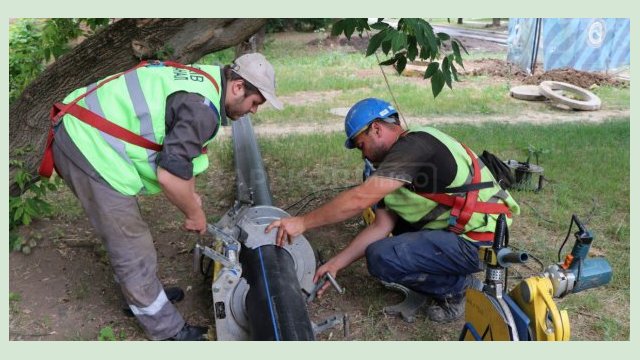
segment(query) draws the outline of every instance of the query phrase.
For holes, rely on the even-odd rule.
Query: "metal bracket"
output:
[[[404,294],[405,298],[401,303],[383,308],[383,313],[390,315],[396,315],[400,314],[402,319],[409,323],[415,322],[415,315],[420,307],[424,305],[428,299],[427,296],[416,292],[402,285],[395,283],[390,283],[382,281],[382,284],[389,289],[401,292]]]
[[[312,327],[314,336],[326,331],[337,326],[342,325],[343,327],[343,333],[345,338],[349,336],[350,332],[349,320],[348,316],[345,312],[344,314],[336,314],[332,316],[317,324],[312,322]]]
[[[313,301],[316,297],[317,293],[322,287],[326,281],[329,281],[339,294],[344,294],[346,290],[340,286],[332,275],[328,271],[315,285],[307,297],[306,302],[309,303]]]
[[[289,216],[284,210],[270,206],[256,206],[254,207],[245,209],[237,218],[237,228],[246,234],[246,240],[243,241],[244,246],[254,249],[265,245],[274,245],[277,232],[274,230],[267,234],[263,233],[265,229],[272,221]],[[315,256],[310,244],[303,235],[298,235],[291,244],[285,244],[282,248],[290,254],[294,261],[296,272],[300,285],[301,289],[308,293],[313,289],[313,275],[315,274],[316,264]]]
[[[203,246],[199,244],[196,244],[196,251],[200,252],[207,257],[208,257],[214,261],[221,263],[224,267],[229,268],[234,268],[236,265],[236,263],[232,262],[229,258],[206,246]]]

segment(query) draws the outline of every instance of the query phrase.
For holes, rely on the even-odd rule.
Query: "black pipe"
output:
[[[246,306],[252,340],[290,340],[294,341],[305,340],[314,340],[314,336],[310,321],[295,272],[291,271],[294,267],[294,263],[290,254],[277,246],[267,245],[253,249],[243,248],[240,254],[240,260],[243,265],[243,274],[250,286],[246,299]],[[244,264],[252,264],[255,266],[244,266]]]
[[[246,297],[246,307],[252,340],[314,340],[314,334],[296,274],[294,261],[286,250],[274,245],[264,245],[253,249],[243,246],[239,256],[243,271],[243,275],[250,287]],[[233,123],[234,155],[237,179],[237,199],[242,203],[247,203],[253,206],[262,205],[272,205],[272,198],[267,177],[249,117],[245,117]]]
[[[234,156],[236,172],[237,200],[243,203],[249,203],[254,206],[261,205],[272,205],[272,198],[267,175],[265,170],[259,149],[256,141],[251,122],[249,117],[246,116],[232,123],[234,150]]]

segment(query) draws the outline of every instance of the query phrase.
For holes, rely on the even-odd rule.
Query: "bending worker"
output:
[[[490,172],[470,149],[453,138],[431,127],[417,127],[407,131],[400,126],[397,112],[391,104],[379,99],[369,98],[357,102],[349,111],[345,119],[346,149],[357,148],[377,169],[360,185],[341,193],[324,205],[302,216],[285,218],[273,222],[264,230],[269,231],[278,226],[276,242],[280,246],[309,229],[346,220],[377,204],[374,222],[359,233],[350,244],[318,269],[314,277],[316,283],[327,272],[336,277],[338,272],[365,255],[370,274],[383,281],[400,284],[432,298],[435,302],[427,310],[428,319],[437,322],[448,322],[458,318],[464,314],[465,289],[471,286],[476,287],[480,284],[471,274],[481,270],[477,247],[491,244],[498,214],[505,213],[510,224],[512,214],[519,214],[519,207],[511,196],[497,184]],[[388,236],[400,222],[408,225],[409,231]],[[329,287],[326,282],[319,294]]]
[[[225,117],[235,120],[249,113],[254,113],[266,100],[280,110],[283,104],[275,96],[275,75],[272,65],[259,53],[243,55],[224,68],[206,65],[192,67],[168,62],[152,62],[72,92],[57,106],[63,116],[55,127],[55,141],[45,154],[44,166],[51,150],[57,171],[80,201],[91,223],[107,250],[111,266],[130,310],[136,317],[148,338],[152,340],[203,340],[207,327],[188,325],[172,302],[182,299],[183,293],[179,288],[164,289],[157,276],[157,255],[148,225],[141,216],[136,195],[163,192],[169,201],[185,215],[183,229],[203,234],[207,230],[207,223],[200,196],[196,193],[194,176],[208,168],[206,145],[212,141]],[[117,124],[121,130],[106,130],[97,124]],[[147,147],[145,140],[158,147]]]

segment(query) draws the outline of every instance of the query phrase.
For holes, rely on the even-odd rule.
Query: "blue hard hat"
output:
[[[347,138],[345,145],[346,149],[351,149],[355,148],[355,144],[353,143],[353,139],[360,131],[364,129],[370,124],[377,119],[382,119],[387,118],[397,113],[396,109],[389,103],[383,100],[374,98],[367,98],[358,102],[352,106],[345,118],[345,131]]]

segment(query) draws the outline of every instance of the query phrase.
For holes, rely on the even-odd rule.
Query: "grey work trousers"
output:
[[[140,323],[148,338],[152,340],[164,340],[177,334],[185,324],[183,317],[168,299],[157,276],[157,255],[147,223],[142,219],[136,197],[122,195],[107,185],[93,179],[77,166],[54,142],[54,160],[57,170],[81,203],[91,223],[107,250],[111,265],[126,301]]]

